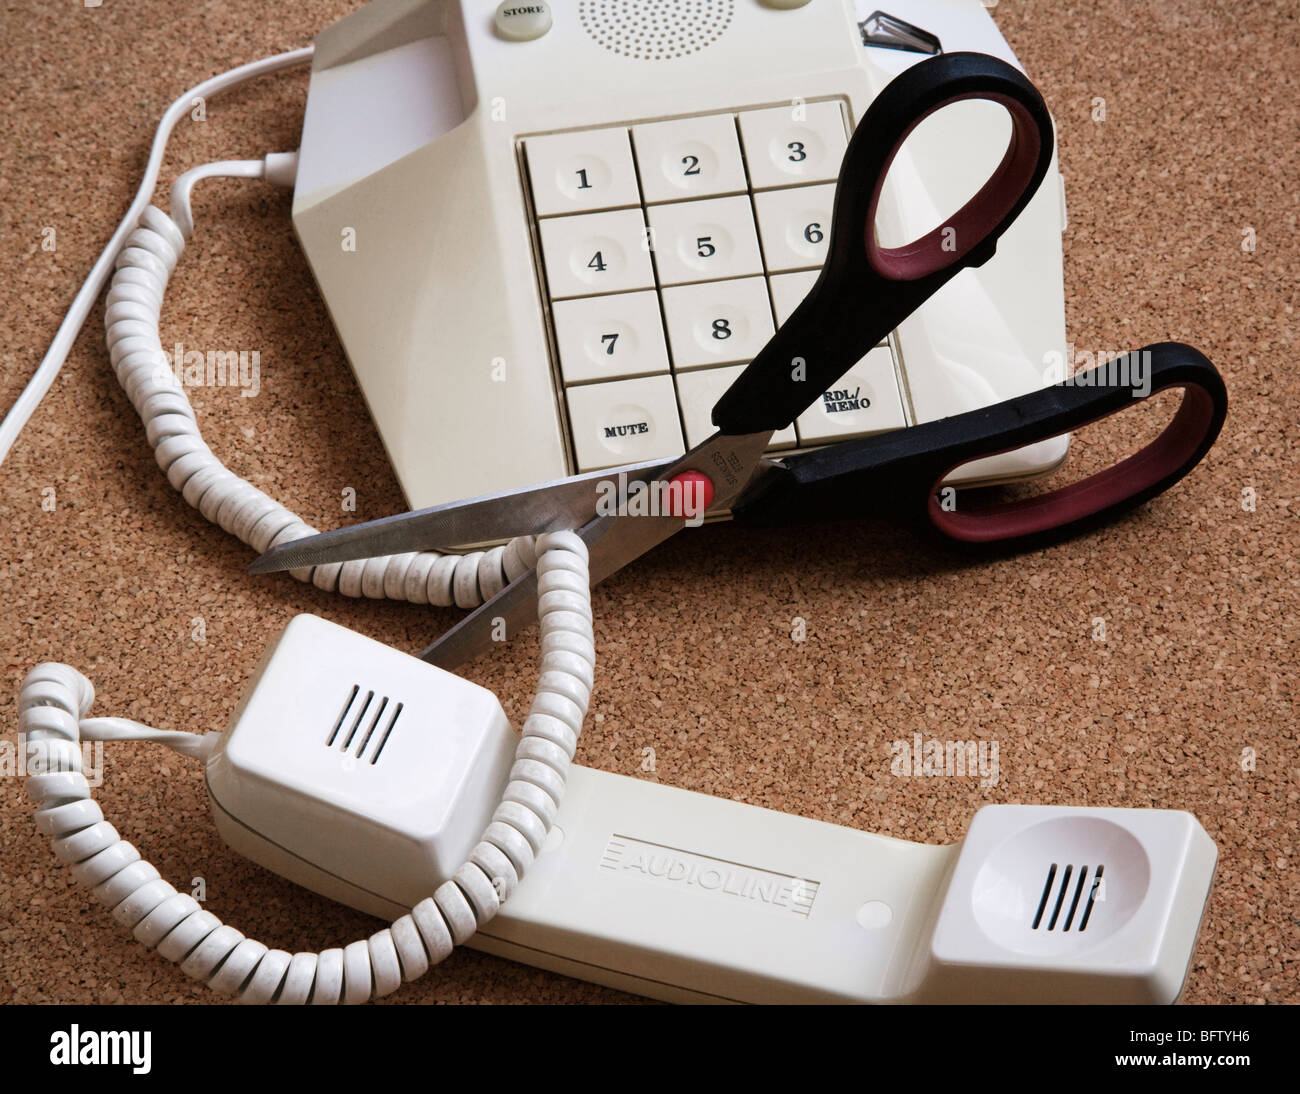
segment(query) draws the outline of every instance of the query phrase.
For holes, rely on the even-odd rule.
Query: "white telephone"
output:
[[[38,827],[76,876],[137,939],[217,990],[250,1002],[363,1002],[420,976],[462,943],[607,984],[674,1000],[911,1002],[937,1000],[1173,1002],[1183,985],[1218,853],[1192,816],[1171,811],[998,806],[981,811],[960,848],[909,844],[571,765],[595,671],[586,545],[567,531],[463,556],[423,552],[296,575],[342,593],[471,606],[535,560],[550,581],[538,596],[543,669],[532,709],[517,739],[491,692],[312,616],[299,616],[271,646],[224,735],[158,731],[124,719],[89,717],[94,687],[69,665],[42,664],[26,676],[18,704]],[[971,49],[1013,58],[977,0],[891,0],[891,13],[859,12],[846,0],[688,0],[675,4],[582,0],[552,14],[549,4],[382,0],[324,33],[317,44],[217,75],[178,99],[163,118],[136,200],[75,301],[33,380],[0,428],[0,459],[42,396],[114,267],[105,313],[111,360],[169,480],[193,506],[260,552],[313,530],[221,464],[199,437],[193,409],[162,358],[159,324],[164,288],[193,228],[188,192],[201,178],[238,175],[294,186],[294,221],[409,500],[419,506],[585,470],[672,455],[697,439],[716,397],[809,287],[845,136],[874,94],[912,59],[906,50]],[[872,397],[842,420],[802,416],[775,441],[788,450],[932,420],[1041,388],[1044,362],[1063,347],[1059,185],[1047,185],[1000,241],[996,259],[959,275],[851,370]],[[169,884],[103,816],[82,773],[79,741],[146,739],[204,761],[217,826],[235,849],[298,883],[394,922],[347,947],[294,955],[248,938]],[[301,151],[195,167],[175,180],[170,214],[148,206],[168,135],[192,100],[312,59],[313,71]],[[877,224],[882,236],[917,237],[966,199],[957,178],[984,178],[1001,141],[977,103],[958,103],[915,132],[897,161]],[[1063,438],[966,466],[963,481],[1008,479],[1054,467],[1067,445]]]
[[[928,51],[976,50],[1016,61],[979,0],[899,0],[884,13],[848,0],[721,0],[673,5],[596,0],[554,6],[462,0],[390,0],[373,4],[322,33],[316,44],[293,200],[293,221],[409,504],[416,508],[610,466],[676,456],[711,433],[711,406],[809,289],[824,258],[834,183],[848,134],[881,87]],[[1054,162],[1046,182],[983,268],[964,271],[858,365],[846,380],[872,396],[851,413],[825,414],[816,406],[773,439],[777,449],[805,448],[938,419],[1043,387],[1047,360],[1063,360],[1062,185]],[[877,226],[885,243],[918,237],[969,197],[969,181],[986,177],[1006,143],[1010,122],[999,106],[979,101],[955,104],[917,129],[894,164]],[[998,481],[1049,471],[1065,457],[1067,437],[965,466],[954,481]]]

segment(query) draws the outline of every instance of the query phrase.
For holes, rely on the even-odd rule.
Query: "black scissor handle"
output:
[[[1195,348],[1179,343],[1159,343],[1123,356],[1058,384],[972,412],[787,458],[749,490],[732,511],[737,520],[766,525],[867,516],[909,515],[925,521],[949,538],[973,544],[1014,543],[1021,545],[1064,538],[1110,519],[1166,490],[1193,469],[1217,438],[1227,412],[1227,389],[1214,365]],[[1061,435],[1135,405],[1157,391],[1182,388],[1181,405],[1160,435],[1137,453],[1092,476],[1050,492],[1012,502],[978,505],[964,495],[941,492],[942,481],[956,468],[974,460]]]
[[[743,434],[784,428],[912,312],[964,267],[980,265],[993,255],[996,242],[1033,196],[1050,166],[1053,146],[1051,119],[1040,94],[1020,71],[997,58],[977,53],[953,53],[928,58],[899,75],[876,97],[851,138],[839,173],[825,262],[820,277],[801,304],[714,407],[712,421],[724,433]],[[908,135],[927,117],[948,104],[968,99],[986,99],[1002,104],[1011,116],[1012,135],[1003,159],[983,187],[946,222],[914,242],[895,248],[880,247],[875,234],[875,215],[888,169]]]

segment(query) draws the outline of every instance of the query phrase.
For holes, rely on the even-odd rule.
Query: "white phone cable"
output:
[[[309,61],[314,49],[310,46],[248,64],[198,84],[172,103],[159,125],[142,182],[129,211],[77,295],[37,372],[0,426],[0,462],[56,376],[112,268],[116,266],[104,316],[113,369],[140,416],[155,457],[169,481],[194,508],[260,553],[276,545],[315,534],[317,530],[222,464],[200,436],[193,409],[162,347],[159,329],[163,292],[193,226],[188,197],[194,182],[207,177],[262,177],[281,185],[292,185],[296,153],[271,154],[262,161],[229,161],[205,165],[183,174],[172,187],[174,219],[148,203],[156,184],[169,134],[198,98],[209,98],[242,81]],[[412,552],[290,571],[295,578],[346,595],[474,608],[535,564],[533,536],[521,536],[504,545],[460,555],[435,552]]]
[[[237,992],[245,1002],[362,1002],[421,975],[492,917],[539,851],[555,815],[590,697],[594,667],[587,549],[576,533],[559,532],[460,557],[421,552],[351,564],[294,571],[296,577],[351,594],[473,607],[537,562],[543,669],[502,801],[482,839],[456,875],[390,927],[343,949],[291,955],[246,938],[171,886],[105,821],[81,771],[80,739],[152,739],[198,758],[206,758],[215,735],[167,733],[121,719],[86,719],[94,694],[90,681],[71,666],[48,662],[30,672],[20,691],[20,731],[36,747],[26,788],[38,805],[37,827],[53,839],[55,852],[135,936],[220,992]],[[170,132],[198,97],[206,99],[251,78],[307,62],[314,52],[311,46],[244,65],[199,84],[173,102],[158,126],[144,177],[128,212],[81,288],[35,374],[0,426],[0,462],[50,387],[114,265],[117,269],[105,316],[115,371],[141,415],[157,460],[188,502],[259,550],[315,531],[220,463],[198,436],[192,408],[162,355],[158,326],[163,289],[192,227],[188,190],[199,178],[229,176],[290,180],[294,154],[205,165],[183,175],[172,188],[179,223],[149,204]]]
[[[168,883],[104,818],[83,773],[79,737],[97,738],[96,723],[118,721],[85,718],[95,698],[91,681],[69,665],[46,662],[28,674],[20,691],[20,731],[29,745],[27,792],[37,803],[36,826],[52,840],[54,852],[140,942],[180,965],[183,972],[247,1003],[363,1003],[422,975],[494,916],[544,845],[563,795],[567,774],[589,704],[595,664],[587,547],[575,532],[558,532],[538,537],[539,613],[542,658],[538,689],[524,725],[507,785],[481,840],[450,879],[388,927],[342,948],[292,954],[246,937]]]
[[[0,463],[4,460],[17,437],[56,378],[98,296],[109,279],[114,261],[150,200],[159,176],[168,140],[177,123],[196,106],[196,99],[204,102],[248,80],[298,66],[311,61],[315,46],[310,45],[242,65],[201,82],[182,94],[168,107],[157,127],[141,182],[126,214],[80,288],[37,370],[0,425]]]

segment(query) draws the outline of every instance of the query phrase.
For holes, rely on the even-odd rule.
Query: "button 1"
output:
[[[762,273],[763,267],[750,202],[746,195],[654,206],[648,212],[652,233],[652,243],[660,280],[664,284],[737,277]]]
[[[633,126],[632,139],[640,172],[641,185],[647,204],[691,197],[746,192],[747,184],[733,115],[708,116]]]
[[[788,186],[792,183],[835,180],[847,145],[844,119],[839,105],[834,102],[814,102],[747,112],[739,114],[739,124],[754,189]]]
[[[618,128],[558,134],[528,138],[524,143],[535,208],[539,217],[640,204],[640,198],[628,135],[626,129]]]
[[[767,288],[762,276],[741,279],[665,288],[663,292],[664,311],[675,365],[678,370],[750,360],[762,349],[774,332]]]
[[[669,372],[669,364],[658,297],[653,290],[557,301],[553,309],[561,371],[565,384]]]
[[[803,300],[816,282],[820,271],[810,270],[800,272],[776,275],[769,278],[770,289],[776,321],[778,327],[785,323]]]
[[[645,236],[645,227],[641,211],[637,209],[545,219],[539,222],[544,261],[551,298],[557,298],[649,288],[654,287],[654,276]]]
[[[541,37],[551,29],[552,17],[549,4],[536,0],[532,2],[514,2],[506,0],[498,5],[494,17],[494,24],[499,35],[509,41],[530,41]]]
[[[688,445],[693,447],[708,439],[717,430],[710,419],[714,405],[747,366],[743,365],[704,369],[676,375],[676,380]],[[769,445],[769,450],[795,447],[797,441],[795,429],[792,424],[774,434]]]
[[[664,375],[569,388],[566,393],[579,470],[583,472],[622,464],[677,457],[684,452],[677,402],[671,377]]]
[[[755,207],[762,240],[765,263],[769,271],[821,268],[827,255],[835,185],[820,185],[762,192],[755,195]]]
[[[906,423],[898,391],[892,355],[888,347],[876,347],[855,365],[795,421],[800,442],[811,444],[841,440],[850,437],[902,428]]]

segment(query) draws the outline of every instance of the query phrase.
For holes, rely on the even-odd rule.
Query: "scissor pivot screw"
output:
[[[714,499],[714,487],[710,478],[702,472],[691,470],[679,473],[667,482],[664,492],[664,502],[662,511],[673,517],[684,518],[697,518],[707,512]]]

